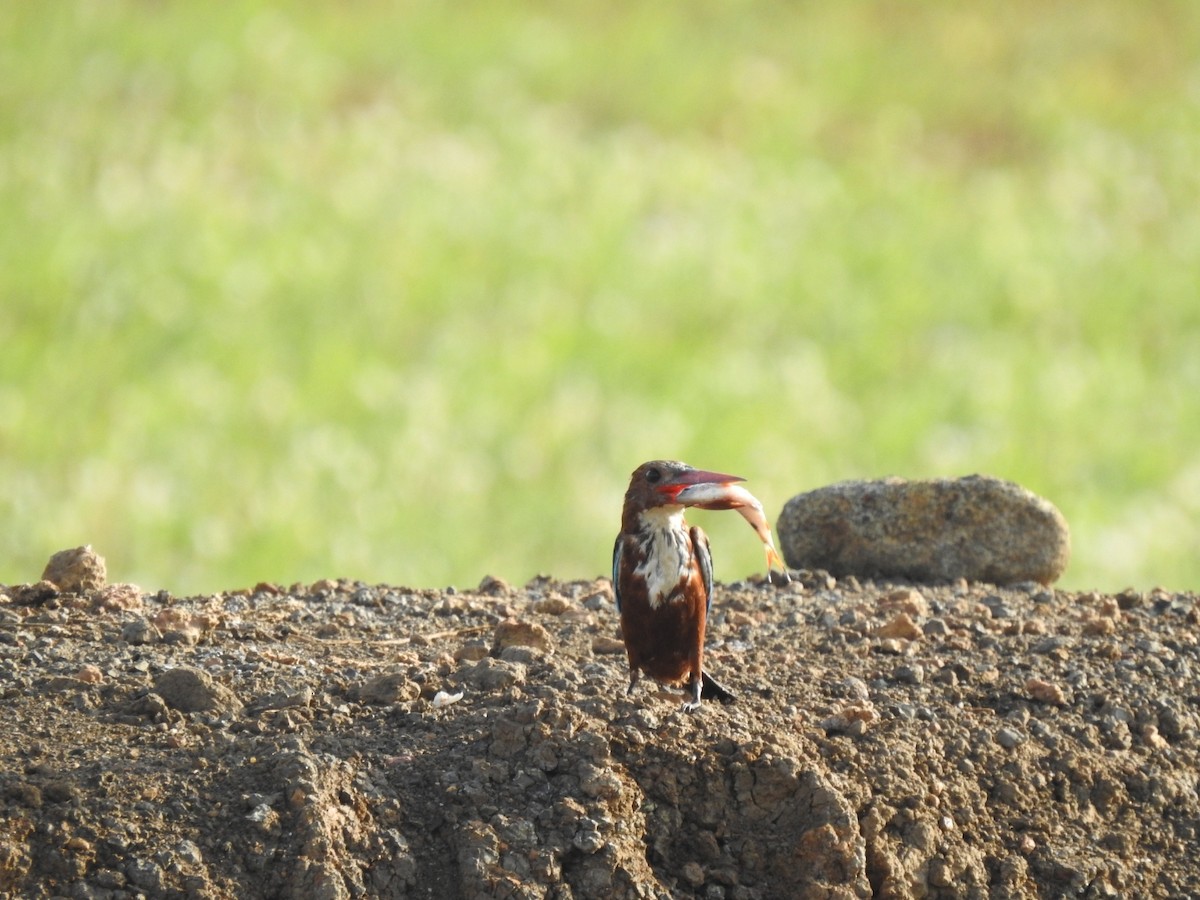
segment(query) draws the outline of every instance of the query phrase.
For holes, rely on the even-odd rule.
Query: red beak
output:
[[[725,485],[745,481],[743,477],[704,470],[694,469],[689,469],[678,475],[656,488],[658,492],[668,495],[673,501],[685,489],[694,485],[704,484]]]

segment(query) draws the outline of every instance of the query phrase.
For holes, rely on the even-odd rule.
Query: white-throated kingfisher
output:
[[[684,710],[697,710],[703,698],[731,703],[735,697],[703,670],[703,653],[707,620],[713,589],[713,571],[708,539],[698,526],[689,527],[684,518],[685,506],[693,505],[679,495],[692,485],[727,485],[744,480],[740,477],[696,469],[682,462],[661,460],[644,463],[634,471],[624,499],[621,528],[614,545],[612,578],[630,670],[629,692],[633,689],[642,673],[667,684],[685,684],[686,698]]]

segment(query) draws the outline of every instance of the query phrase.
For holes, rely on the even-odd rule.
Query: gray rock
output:
[[[824,569],[838,576],[901,577],[924,583],[946,583],[960,578],[1003,585],[1031,581],[1049,585],[1061,575],[1070,557],[1069,527],[1054,505],[1017,485],[994,477],[975,475],[958,479],[846,481],[795,496],[785,506],[777,524],[782,554],[791,568]]]

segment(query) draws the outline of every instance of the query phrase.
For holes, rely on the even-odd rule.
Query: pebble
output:
[[[896,609],[915,619],[928,616],[930,611],[930,605],[920,591],[914,588],[905,588],[889,592],[880,599],[880,606],[889,609]]]
[[[1025,684],[1025,689],[1028,695],[1033,699],[1043,703],[1060,706],[1066,703],[1066,698],[1064,692],[1057,684],[1037,678],[1029,678]]]
[[[875,635],[884,638],[896,638],[906,640],[918,640],[924,636],[923,632],[906,612],[899,612],[891,620],[875,629]]]
[[[995,736],[996,742],[1007,749],[1013,749],[1025,741],[1025,736],[1015,729],[1006,727],[998,730]]]
[[[927,637],[942,637],[949,634],[950,630],[945,620],[939,617],[935,617],[927,620],[922,626],[922,630]]]
[[[835,695],[862,702],[869,701],[870,693],[868,686],[864,680],[855,676],[847,676],[839,681],[836,685]]]
[[[912,665],[902,665],[897,667],[894,672],[894,678],[899,682],[912,685],[920,685],[924,683],[925,677],[925,667],[919,664]]]

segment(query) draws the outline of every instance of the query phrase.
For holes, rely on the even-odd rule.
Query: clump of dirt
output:
[[[470,593],[333,581],[184,598],[121,586],[61,594],[52,582],[0,591],[0,683],[5,711],[0,750],[0,895],[40,898],[412,897],[463,898],[639,898],[1174,897],[1200,894],[1197,711],[1200,683],[1196,595],[1160,591],[1107,596],[1023,586],[884,584],[803,571],[788,587],[746,581],[717,587],[706,667],[738,694],[738,703],[682,713],[682,693],[644,682],[631,697],[608,581],[566,583],[542,578],[517,588],[491,577]]]

